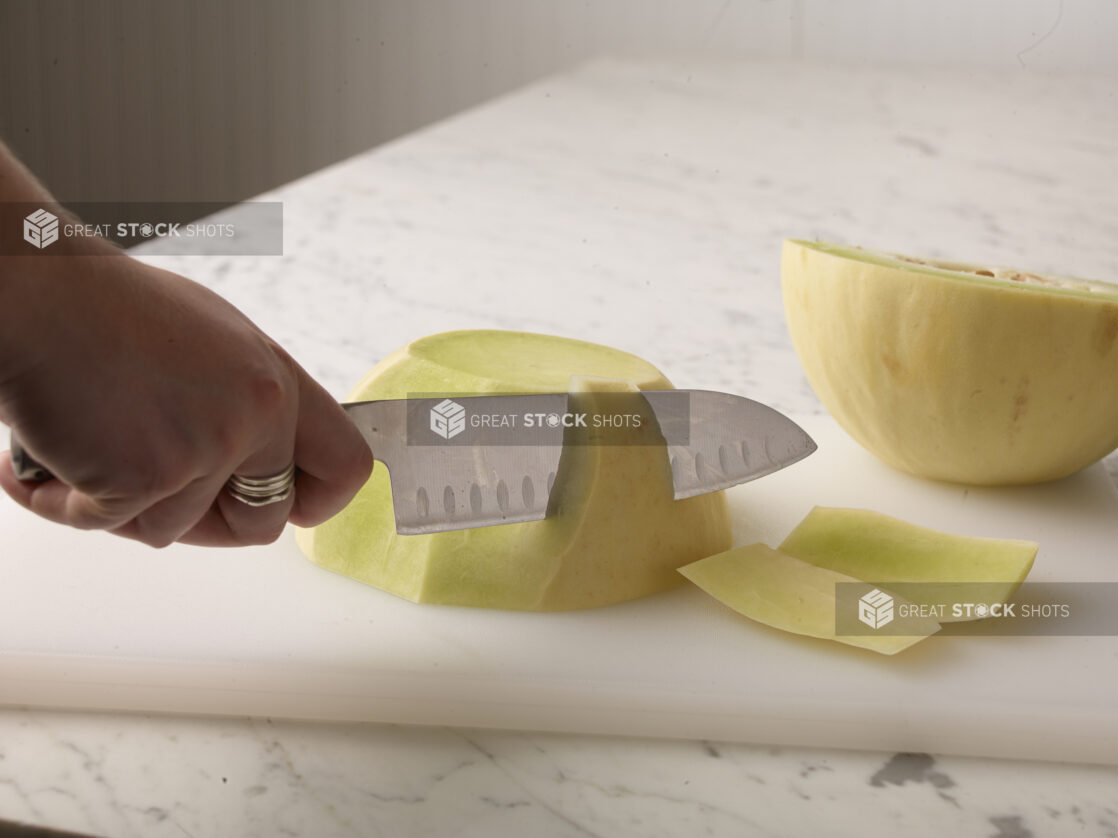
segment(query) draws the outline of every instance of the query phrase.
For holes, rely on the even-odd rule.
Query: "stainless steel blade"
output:
[[[438,444],[439,437],[416,439],[419,420],[432,409],[430,400],[407,399],[347,404],[343,406],[368,442],[373,455],[388,468],[397,532],[401,534],[422,534],[493,525],[540,520],[546,517],[549,499],[562,451],[562,427],[540,430],[540,445],[499,445],[502,428],[472,428],[473,444]],[[567,394],[454,397],[469,417],[532,413],[545,415],[565,413]]]
[[[711,391],[690,390],[690,422],[689,445],[669,444],[667,449],[673,477],[674,498],[682,499],[726,488],[764,476],[799,461],[816,450],[817,446],[807,433],[795,423],[774,409],[756,401],[735,395]],[[673,391],[648,391],[644,394],[659,419],[662,414],[678,422],[676,404],[665,394]]]
[[[400,534],[419,534],[544,519],[563,448],[564,426],[538,424],[527,437],[495,422],[486,426],[485,417],[517,416],[558,417],[568,415],[568,393],[545,394],[418,398],[343,404],[377,458],[388,469],[397,530]],[[775,410],[750,399],[715,391],[645,391],[641,395],[654,413],[667,446],[673,478],[674,498],[680,499],[722,489],[768,474],[808,456],[817,446],[801,428]]]

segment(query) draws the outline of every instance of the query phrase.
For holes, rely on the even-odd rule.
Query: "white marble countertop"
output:
[[[1118,276],[1118,121],[1113,78],[982,72],[883,71],[770,63],[594,62],[263,195],[285,205],[283,257],[144,256],[219,290],[271,333],[339,398],[377,359],[419,335],[453,328],[504,327],[565,334],[627,348],[658,364],[680,386],[730,389],[792,413],[821,411],[800,371],[784,327],[777,276],[782,237],[826,238],[916,254],[998,262],[1100,278]],[[0,817],[108,836],[627,835],[803,836],[956,835],[991,836],[1118,835],[1118,769],[924,755],[800,750],[734,744],[266,720],[163,717],[0,709]]]

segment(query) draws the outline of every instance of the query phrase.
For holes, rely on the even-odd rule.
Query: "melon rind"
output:
[[[682,575],[720,602],[752,620],[785,632],[834,641],[888,655],[896,654],[939,631],[940,624],[931,618],[907,617],[904,625],[915,633],[910,635],[888,634],[836,634],[836,593],[840,584],[856,584],[862,580],[815,565],[756,542],[701,559],[680,569]],[[903,597],[891,594],[898,607],[909,604]]]
[[[899,592],[918,605],[941,606],[940,623],[975,619],[974,614],[952,615],[952,604],[979,600],[988,604],[1009,602],[1031,571],[1039,546],[1033,541],[957,535],[923,527],[876,511],[815,506],[778,547],[780,551],[814,565]]]

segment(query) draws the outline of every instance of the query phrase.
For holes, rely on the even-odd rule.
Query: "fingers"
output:
[[[258,545],[272,543],[282,534],[293,502],[293,498],[264,506],[253,507],[235,499],[226,490],[220,490],[210,507],[192,528],[177,538],[179,542],[191,545],[221,547]]]
[[[13,474],[9,452],[0,452],[0,487],[18,503],[50,521],[85,529],[103,529],[159,548],[176,541],[204,546],[235,546],[272,543],[281,534],[287,521],[303,526],[315,526],[341,510],[368,479],[373,467],[372,452],[343,409],[321,386],[295,365],[298,382],[297,402],[276,413],[289,417],[290,427],[265,427],[261,448],[234,468],[235,473],[248,477],[263,477],[278,474],[293,462],[297,465],[294,495],[280,502],[257,507],[239,501],[223,488],[229,476],[220,469],[183,476],[183,482],[161,498],[93,497],[57,480],[35,483],[18,481]]]
[[[221,489],[221,480],[208,475],[191,481],[179,491],[147,508],[122,525],[111,529],[114,534],[142,542],[154,547],[164,547],[181,539],[183,535],[196,527],[199,521],[207,515],[213,504],[214,495]]]
[[[228,531],[227,537],[215,520],[214,524],[221,539],[232,538],[232,543],[239,545],[267,544],[275,541],[283,531],[294,501],[293,495],[281,501],[259,506],[252,506],[237,499],[227,491],[221,491],[216,498],[214,506]],[[292,461],[291,446],[287,445],[281,461],[277,458],[270,459],[271,465],[244,466],[236,472],[246,477],[269,477],[283,472]],[[190,543],[198,543],[199,532],[194,532]]]
[[[245,464],[237,473],[247,476],[265,476],[279,473],[293,460],[297,467],[293,496],[283,502],[261,507],[249,507],[222,490],[209,512],[178,539],[184,543],[208,546],[270,543],[279,537],[287,520],[299,526],[314,526],[330,518],[344,507],[368,479],[373,467],[372,452],[343,409],[321,386],[299,369],[300,389],[298,420],[294,435],[293,452],[288,457],[266,456]]]
[[[103,529],[157,548],[179,541],[210,546],[240,546],[271,543],[282,533],[293,499],[262,507],[252,507],[236,500],[223,489],[225,475],[207,475],[190,480],[184,487],[145,508],[135,502],[98,499],[81,492],[56,479],[39,483],[19,481],[12,471],[10,452],[0,452],[0,485],[16,502],[49,521],[82,529]],[[247,463],[243,472],[248,476],[261,472],[249,472]],[[292,448],[290,442],[276,450]]]
[[[21,481],[16,478],[12,467],[10,451],[0,452],[0,487],[19,504],[48,520],[82,529],[111,529],[130,521],[140,509],[136,502],[125,499],[96,499],[79,491],[56,479],[40,482]]]
[[[373,467],[373,455],[363,437],[338,403],[316,382],[300,369],[300,401],[299,420],[295,436],[295,459],[298,469],[294,504],[289,516],[290,522],[303,527],[315,526],[336,514],[348,503],[368,479]]]

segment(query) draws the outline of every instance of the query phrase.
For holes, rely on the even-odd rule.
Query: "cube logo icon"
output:
[[[881,628],[894,620],[894,602],[893,597],[876,588],[860,598],[858,605],[858,619],[863,623],[874,629]]]
[[[59,239],[59,224],[57,216],[41,208],[26,217],[23,224],[23,239],[41,250]]]
[[[462,432],[465,428],[466,421],[465,408],[459,404],[449,399],[445,399],[431,409],[430,414],[430,427],[433,432],[445,439],[450,439]]]

